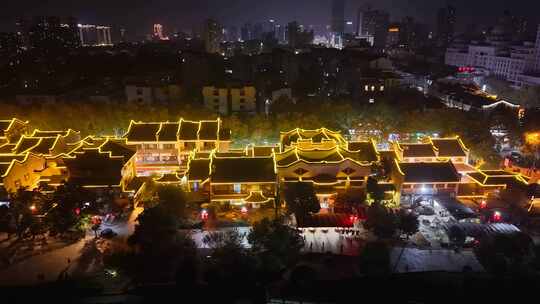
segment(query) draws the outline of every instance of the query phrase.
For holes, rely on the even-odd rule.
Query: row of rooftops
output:
[[[403,153],[402,154],[404,158],[411,157],[437,157],[441,158],[458,157],[465,157],[468,155],[469,151],[459,137],[449,138],[431,138],[426,139],[424,143],[396,143],[396,150]]]
[[[223,127],[220,118],[216,120],[189,121],[182,119],[176,122],[139,122],[131,121],[128,129],[126,133],[123,137],[130,143],[153,142],[166,142],[189,141],[231,141],[231,133],[229,129]]]
[[[482,185],[496,185],[512,183],[528,183],[524,177],[503,171],[482,171],[462,163],[454,163],[448,158],[457,157],[466,157],[469,151],[458,137],[441,139],[429,138],[423,143],[409,144],[396,143],[394,152],[378,151],[373,141],[347,142],[339,132],[322,128],[314,130],[295,129],[281,134],[280,145],[270,146],[248,146],[244,149],[230,150],[226,152],[201,152],[193,151],[190,157],[186,174],[189,180],[202,182],[211,177],[213,183],[226,183],[232,181],[240,183],[247,182],[260,183],[276,181],[277,168],[285,168],[301,162],[307,164],[337,164],[348,160],[360,166],[368,167],[379,161],[382,155],[392,155],[399,171],[404,177],[404,183],[459,183],[462,179],[461,173],[466,174],[472,181]],[[81,140],[79,132],[70,129],[65,131],[44,131],[36,130],[29,135],[22,135],[17,143],[8,143],[0,144],[0,175],[4,175],[14,161],[22,162],[27,154],[40,155],[49,158],[61,157],[67,165],[77,170],[90,171],[106,159],[110,160],[112,165],[102,171],[102,182],[110,177],[112,182],[121,179],[120,172],[123,165],[135,155],[135,147],[128,144],[141,142],[190,140],[230,140],[230,130],[222,129],[220,120],[194,122],[181,119],[177,122],[141,123],[132,121],[124,138],[101,138],[89,136]],[[404,157],[421,157],[440,158],[435,162],[403,162],[399,154]],[[337,177],[312,177],[323,182],[334,181]],[[2,125],[11,126],[13,122],[2,121]],[[308,148],[301,143],[311,143],[313,148]],[[172,177],[163,175],[164,180]],[[85,182],[92,182],[89,176]],[[224,131],[228,136],[220,136]],[[62,141],[64,145],[56,149]]]

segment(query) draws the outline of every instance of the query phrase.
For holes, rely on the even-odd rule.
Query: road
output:
[[[61,272],[65,272],[69,275],[81,274],[85,272],[90,272],[100,266],[95,263],[99,254],[95,245],[94,233],[89,230],[84,238],[73,244],[42,254],[33,256],[27,259],[12,265],[0,271],[0,286],[31,285],[41,281],[37,279],[39,274],[43,275],[43,281],[56,281]],[[136,208],[129,216],[128,221],[112,225],[103,225],[101,229],[110,228],[119,234],[114,242],[125,242],[129,235],[133,233],[137,216],[142,212],[143,208]]]

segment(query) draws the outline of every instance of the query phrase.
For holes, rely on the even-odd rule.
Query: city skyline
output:
[[[65,0],[56,0],[54,5],[39,1],[30,0],[6,4],[7,8],[0,15],[0,31],[11,31],[15,29],[16,17],[30,17],[36,15],[72,15],[82,23],[110,25],[114,27],[127,28],[130,35],[141,36],[148,34],[154,23],[163,24],[168,31],[180,31],[193,29],[200,30],[206,18],[214,18],[222,24],[238,26],[246,22],[256,22],[271,18],[282,24],[295,20],[306,25],[330,25],[332,0],[299,0],[292,3],[282,0],[274,1],[270,3],[257,3],[246,0],[238,0],[230,1],[225,4],[215,0],[193,1],[183,1],[179,3],[169,0],[159,0],[152,3],[135,3],[124,0],[116,1],[114,5],[101,0],[94,1],[90,4],[80,3],[71,3]],[[403,1],[389,0],[374,2],[370,1],[348,0],[345,4],[345,20],[355,22],[358,8],[366,4],[371,4],[374,9],[381,9],[389,12],[391,21],[395,21],[407,16],[412,16],[420,22],[433,26],[436,22],[436,13],[439,8],[449,4],[455,6],[457,11],[457,32],[472,23],[494,23],[497,16],[501,15],[504,10],[509,10],[513,14],[527,18],[533,23],[538,23],[538,17],[533,13],[540,8],[540,4],[521,1],[510,6],[502,0],[489,1],[476,1],[472,3],[461,0],[447,1],[439,0],[435,1],[413,0]]]

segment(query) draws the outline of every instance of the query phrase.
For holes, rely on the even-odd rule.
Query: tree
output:
[[[186,202],[187,202],[186,196],[183,190],[179,187],[171,185],[160,185],[157,189],[158,202],[165,210],[178,217],[184,217],[185,215]]]
[[[387,208],[383,206],[378,202],[374,202],[367,210],[367,218],[364,223],[364,227],[369,230],[373,232],[377,237],[382,238],[389,238],[393,237],[398,227],[398,221],[394,213],[393,213]]]
[[[9,214],[10,222],[14,223],[15,227],[15,231],[19,239],[26,233],[31,227],[33,232],[41,231],[39,224],[34,216],[42,212],[44,208],[45,202],[40,193],[26,190],[25,188],[19,188],[16,193],[11,193],[11,203],[9,209]]]
[[[529,264],[533,262],[533,243],[531,238],[526,234],[521,231],[516,233],[501,233],[493,235],[489,235],[482,238],[479,245],[476,249],[477,256],[484,266],[490,271],[502,274],[509,270],[516,273],[527,273],[530,269]]]
[[[407,235],[408,238],[418,232],[419,227],[419,223],[417,215],[412,212],[409,212],[404,210],[400,210],[398,214],[398,226],[402,233]]]
[[[375,276],[385,275],[390,273],[390,248],[385,243],[380,241],[366,243],[364,247],[360,249],[359,259],[359,263],[360,271],[366,275]]]
[[[134,233],[128,239],[129,244],[134,245],[138,245],[141,251],[147,253],[160,252],[169,247],[174,243],[176,237],[178,225],[177,217],[161,206],[158,206],[146,209],[136,218],[137,224],[135,227]]]
[[[313,213],[318,213],[320,210],[320,206],[319,201],[315,193],[314,188],[312,183],[302,182],[295,182],[287,184],[284,192],[287,205],[287,209],[290,214],[294,214],[297,218],[301,219]]]
[[[254,224],[248,236],[248,241],[252,247],[252,251],[257,255],[267,254],[274,260],[278,261],[280,268],[285,266],[296,260],[300,253],[300,251],[304,246],[304,240],[297,230],[285,225],[278,220],[270,220],[266,218],[261,221]]]
[[[242,290],[238,290],[235,286],[248,286],[254,284],[257,279],[255,275],[256,267],[256,262],[254,258],[242,244],[244,235],[235,230],[221,232],[212,232],[204,238],[203,242],[211,248],[211,252],[210,259],[206,262],[207,270],[205,273],[205,280],[211,285],[219,286],[231,292],[223,296],[235,297],[242,293]]]
[[[350,189],[345,190],[347,191],[339,192],[335,200],[335,208],[339,206],[349,211],[356,209],[362,205],[366,201],[366,196],[364,192],[360,191],[354,191]]]
[[[375,202],[380,203],[384,198],[384,192],[382,188],[378,185],[378,181],[372,177],[368,177],[367,183],[366,186],[366,190],[369,196],[369,198]]]
[[[93,209],[92,205],[95,204],[95,197],[92,193],[85,189],[80,185],[75,183],[67,182],[60,186],[56,189],[48,203],[48,211],[45,218],[51,232],[63,234],[73,228],[78,228],[81,232],[85,227],[85,223],[88,219],[84,217]]]

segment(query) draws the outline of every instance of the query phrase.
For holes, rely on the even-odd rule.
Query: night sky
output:
[[[272,18],[281,24],[295,19],[306,25],[312,24],[323,25],[330,23],[331,0],[276,0],[266,1],[244,0],[17,0],[3,0],[0,16],[0,31],[13,31],[16,17],[39,15],[71,15],[77,17],[81,23],[112,25],[116,27],[125,27],[130,33],[140,35],[150,32],[152,23],[162,23],[167,30],[182,30],[200,27],[204,18],[212,17],[226,25],[239,25],[247,21],[260,21]],[[471,23],[493,23],[496,17],[502,15],[503,10],[508,9],[514,14],[529,18],[535,23],[539,23],[540,1],[536,0],[382,0],[375,1],[354,0],[347,0],[346,15],[347,20],[355,21],[357,7],[369,2],[374,7],[389,10],[392,20],[397,20],[406,15],[410,15],[427,24],[435,24],[436,9],[449,3],[457,7],[458,26],[463,27]]]

